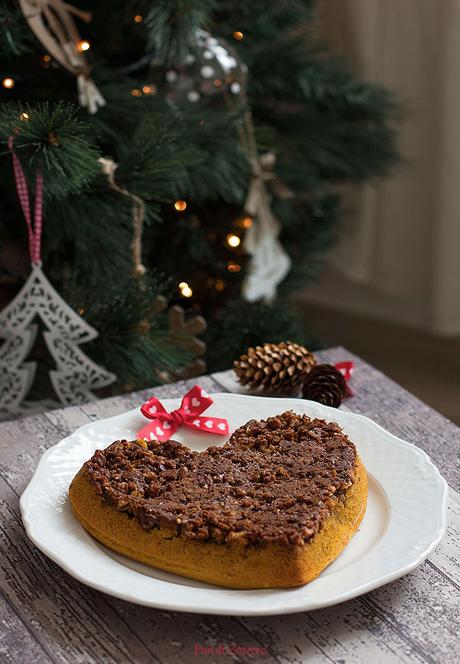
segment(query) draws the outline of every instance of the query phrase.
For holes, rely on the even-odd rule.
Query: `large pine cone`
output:
[[[322,364],[314,366],[305,379],[302,390],[303,397],[323,404],[329,406],[336,407],[340,406],[343,398],[346,394],[346,380],[340,371],[332,365],[326,364]]]
[[[315,362],[313,354],[303,346],[292,342],[282,342],[278,344],[267,343],[262,346],[252,347],[234,363],[234,369],[237,375],[239,382],[251,388],[260,388],[266,391],[275,392],[291,392],[303,382]]]

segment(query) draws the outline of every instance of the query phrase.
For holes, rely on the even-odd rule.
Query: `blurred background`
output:
[[[362,78],[382,84],[396,94],[405,114],[398,134],[402,161],[389,178],[345,189],[345,211],[338,243],[329,256],[326,267],[319,279],[294,297],[307,319],[325,341],[344,345],[369,361],[456,422],[460,422],[460,134],[458,127],[458,109],[460,105],[460,3],[456,0],[446,0],[441,3],[425,0],[322,0],[319,4],[319,29],[335,52],[346,57]]]
[[[459,216],[460,134],[457,117],[460,104],[460,0],[281,0],[269,3],[265,0],[115,0],[111,1],[7,0],[0,4],[0,20],[6,35],[0,43],[0,255],[0,418],[127,391],[228,368],[252,346],[291,340],[312,350],[339,344],[358,354],[455,421],[460,422],[460,229]],[[11,158],[15,151],[31,196],[43,201],[43,237],[34,269],[41,289],[32,288],[30,238],[18,194],[18,171]],[[41,192],[37,184],[37,174],[44,176]]]

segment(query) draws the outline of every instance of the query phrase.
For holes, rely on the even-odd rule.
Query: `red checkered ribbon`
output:
[[[197,385],[184,395],[180,408],[168,413],[157,397],[150,398],[141,408],[142,414],[152,421],[137,432],[137,437],[142,439],[164,441],[168,440],[180,426],[184,425],[199,431],[221,435],[229,435],[229,426],[226,419],[205,416],[200,417],[201,413],[207,409],[213,402],[209,395]]]
[[[20,203],[27,225],[28,230],[29,248],[30,259],[32,264],[40,264],[41,260],[42,213],[43,209],[43,174],[39,169],[36,174],[35,183],[34,220],[32,221],[30,206],[30,200],[27,182],[22,166],[19,159],[14,150],[14,137],[10,136],[8,140],[8,147],[12,156],[14,176],[18,196]]]

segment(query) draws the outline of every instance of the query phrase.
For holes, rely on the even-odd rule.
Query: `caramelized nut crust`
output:
[[[146,531],[161,527],[173,527],[178,536],[219,543],[228,543],[238,540],[252,546],[272,541],[289,546],[305,543],[315,536],[333,507],[353,482],[356,459],[356,448],[337,424],[294,414],[290,411],[263,421],[251,421],[236,430],[227,443],[220,447],[211,447],[202,452],[196,452],[176,441],[116,441],[104,450],[98,450],[82,468],[98,495],[117,509],[132,515]]]

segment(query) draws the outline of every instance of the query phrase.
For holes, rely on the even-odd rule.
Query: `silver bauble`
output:
[[[229,100],[241,98],[246,83],[247,67],[240,59],[235,50],[222,39],[214,37],[202,29],[196,29],[195,34],[195,42],[182,63],[174,66],[160,67],[154,57],[151,63],[147,85],[159,92],[164,92],[165,96],[172,101],[198,103],[201,99],[224,94]]]

